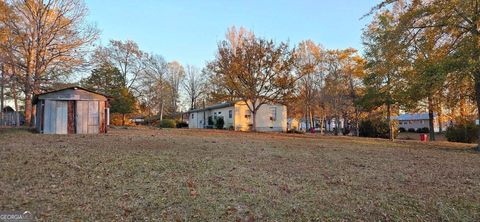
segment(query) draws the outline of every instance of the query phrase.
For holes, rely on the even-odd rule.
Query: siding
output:
[[[44,115],[44,134],[67,134],[68,114],[68,103],[69,102],[65,101],[45,100]]]
[[[238,101],[234,106],[220,108],[203,111],[200,111],[189,113],[189,128],[204,128],[207,124],[209,115],[213,118],[215,113],[217,113],[217,117],[223,117],[225,122],[224,128],[234,127],[235,130],[242,131],[249,131],[251,127],[250,126],[252,122],[252,118],[244,118],[250,112],[246,104]],[[273,105],[263,104],[257,112],[256,118],[257,126],[257,131],[276,131],[278,132],[287,130],[287,113],[286,106],[282,105]],[[272,115],[271,107],[276,109],[276,119],[272,120],[270,118]],[[229,118],[229,111],[232,111],[232,118]],[[192,114],[194,115],[192,119]]]
[[[285,132],[287,129],[287,113],[286,106],[282,105],[275,105],[263,104],[259,109],[256,114],[256,131],[265,131]],[[248,125],[252,125],[253,117],[247,118],[244,116],[250,113],[248,107],[245,103],[239,102],[235,106],[235,130],[244,131],[249,131],[251,127]],[[276,118],[273,120],[269,119],[272,115],[271,108],[274,108],[276,111]]]
[[[77,126],[76,129],[77,134],[96,134],[100,132],[100,112],[104,112],[103,109],[101,110],[99,105],[100,101],[77,101],[76,108],[76,118],[75,116]]]

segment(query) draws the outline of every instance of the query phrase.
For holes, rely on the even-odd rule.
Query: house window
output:
[[[219,116],[221,113],[222,112],[218,112]]]
[[[275,107],[270,107],[270,120],[275,121],[276,119],[276,112],[277,108]]]
[[[251,111],[249,110],[248,109],[245,113],[245,118],[249,119],[250,117],[251,119]]]
[[[194,113],[191,114],[191,119],[194,119]]]
[[[229,110],[229,118],[231,119],[233,116],[233,111],[231,110]]]

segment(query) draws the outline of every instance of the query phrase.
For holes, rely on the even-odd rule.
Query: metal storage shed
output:
[[[36,95],[34,102],[36,105],[36,128],[38,132],[46,134],[91,134],[106,133],[109,120],[109,109],[108,96],[79,87],[70,87],[59,90]]]

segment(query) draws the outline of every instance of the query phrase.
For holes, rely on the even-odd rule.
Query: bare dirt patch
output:
[[[456,220],[480,221],[480,154],[473,151],[470,145],[441,142],[428,144],[414,141],[389,142],[385,140],[344,137],[233,132],[229,131],[203,130],[115,129],[104,135],[46,135],[34,134],[24,131],[0,130],[0,210],[30,210],[41,220],[49,221],[68,220],[134,220],[245,221],[258,220],[262,221],[349,220]]]

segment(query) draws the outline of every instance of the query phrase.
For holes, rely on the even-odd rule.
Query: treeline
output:
[[[12,0],[0,3],[0,52],[2,99],[6,97],[25,101],[25,123],[29,124],[34,110],[31,105],[33,95],[61,87],[79,78],[79,73],[89,73],[76,84],[113,96],[111,111],[122,115],[138,113],[163,119],[164,115],[174,119],[183,110],[199,108],[218,102],[242,100],[247,103],[254,119],[261,104],[274,102],[287,105],[289,116],[304,120],[306,128],[326,129],[325,123],[334,123],[334,134],[368,135],[372,133],[393,139],[397,130],[395,117],[402,111],[416,112],[429,111],[431,139],[434,139],[433,128],[434,113],[438,114],[440,121],[453,120],[459,124],[477,119],[480,96],[480,42],[478,26],[478,8],[473,0],[459,1],[385,1],[375,7],[366,16],[372,17],[372,21],[363,32],[364,52],[362,56],[356,49],[327,49],[311,40],[305,40],[296,45],[263,38],[246,29],[233,27],[227,30],[225,39],[218,43],[215,57],[200,68],[173,61],[167,61],[160,55],[144,52],[135,42],[112,40],[105,46],[95,45],[99,30],[85,21],[86,8],[81,0],[35,0],[31,1]]]
[[[122,114],[122,125],[125,125],[125,114],[140,113],[147,115],[158,115],[160,122],[165,114],[172,115],[176,114],[179,110],[180,94],[185,78],[189,79],[191,75],[196,76],[200,75],[194,67],[188,65],[186,69],[176,61],[168,62],[160,55],[147,53],[141,50],[136,43],[130,40],[126,41],[111,40],[107,46],[100,46],[95,49],[92,54],[90,64],[93,68],[89,76],[80,80],[80,86],[103,93],[112,97],[110,112]]]
[[[167,62],[162,56],[142,51],[135,42],[112,40],[106,46],[96,46],[99,30],[85,21],[87,9],[82,0],[34,0],[30,1],[16,0],[0,1],[0,106],[4,108],[6,99],[14,100],[14,110],[20,110],[20,103],[24,106],[25,125],[31,125],[33,121],[32,117],[35,113],[35,108],[32,104],[32,100],[36,94],[62,88],[71,85],[79,85],[112,96],[111,111],[123,115],[133,113],[158,114],[161,120],[164,114],[174,114],[179,111],[181,90],[185,88],[185,93],[194,98],[198,98],[197,86],[201,80],[199,70],[192,66],[184,67],[176,61]]]
[[[480,10],[478,6],[479,2],[474,0],[450,1],[435,0],[429,1],[418,1],[390,0],[381,2],[366,16],[373,16],[373,22],[366,27],[363,35],[365,50],[364,57],[367,61],[365,69],[366,75],[364,82],[366,88],[365,103],[373,107],[387,107],[387,117],[394,116],[400,110],[413,110],[424,109],[428,110],[430,122],[429,128],[433,129],[433,118],[435,112],[441,117],[447,115],[456,125],[468,125],[478,119],[480,100],[480,33],[478,28]],[[435,134],[430,130],[430,137],[435,140]],[[390,120],[389,124],[392,129],[395,122]],[[394,137],[392,132],[389,137]]]

